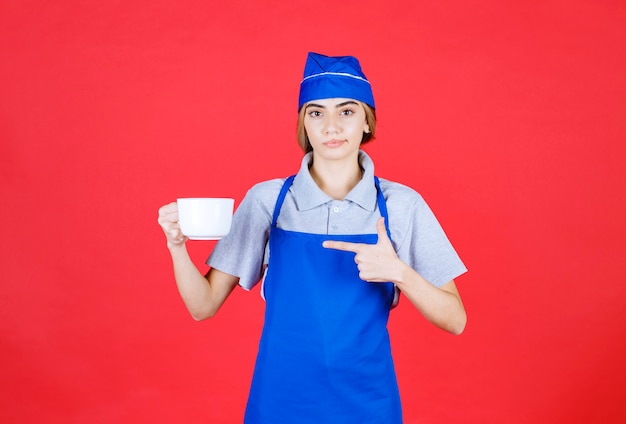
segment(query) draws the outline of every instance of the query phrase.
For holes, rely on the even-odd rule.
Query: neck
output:
[[[350,160],[332,161],[324,160],[318,157],[317,158],[314,152],[312,165],[310,167],[310,173],[313,179],[322,191],[334,199],[339,200],[343,200],[346,196],[358,183],[362,177],[362,170],[358,162],[358,157]]]

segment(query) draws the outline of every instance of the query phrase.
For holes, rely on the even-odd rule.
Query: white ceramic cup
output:
[[[234,199],[230,198],[177,198],[179,221],[182,233],[190,239],[195,240],[217,240],[227,235],[230,230],[232,219],[234,204]]]

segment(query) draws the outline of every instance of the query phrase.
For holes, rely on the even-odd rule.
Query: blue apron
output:
[[[393,283],[368,283],[360,279],[353,253],[323,248],[323,240],[336,240],[373,244],[377,243],[377,234],[343,235],[314,234],[282,230],[275,225],[282,205],[293,180],[293,176],[285,181],[276,203],[270,233],[270,260],[264,284],[264,294],[266,302],[265,320],[244,422],[250,424],[391,424],[402,423],[400,400],[387,329],[388,316],[394,295]],[[389,230],[386,203],[377,178],[375,178],[378,206]]]

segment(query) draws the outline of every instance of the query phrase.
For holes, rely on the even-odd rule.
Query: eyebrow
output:
[[[335,105],[336,108],[339,108],[348,105],[358,105],[358,103],[352,100],[349,100],[344,102]],[[307,109],[310,107],[315,107],[325,109],[325,106],[319,104],[311,103],[307,105],[306,108]]]

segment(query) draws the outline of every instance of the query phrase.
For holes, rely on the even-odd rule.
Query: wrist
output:
[[[398,288],[402,291],[404,291],[410,286],[415,286],[422,279],[420,275],[412,268],[408,265],[401,261],[400,260],[401,265],[398,269],[397,279],[393,281]]]
[[[172,255],[175,256],[173,255],[179,254],[186,251],[186,245],[184,241],[182,242],[178,242],[174,243],[168,240],[167,243],[167,247]]]

